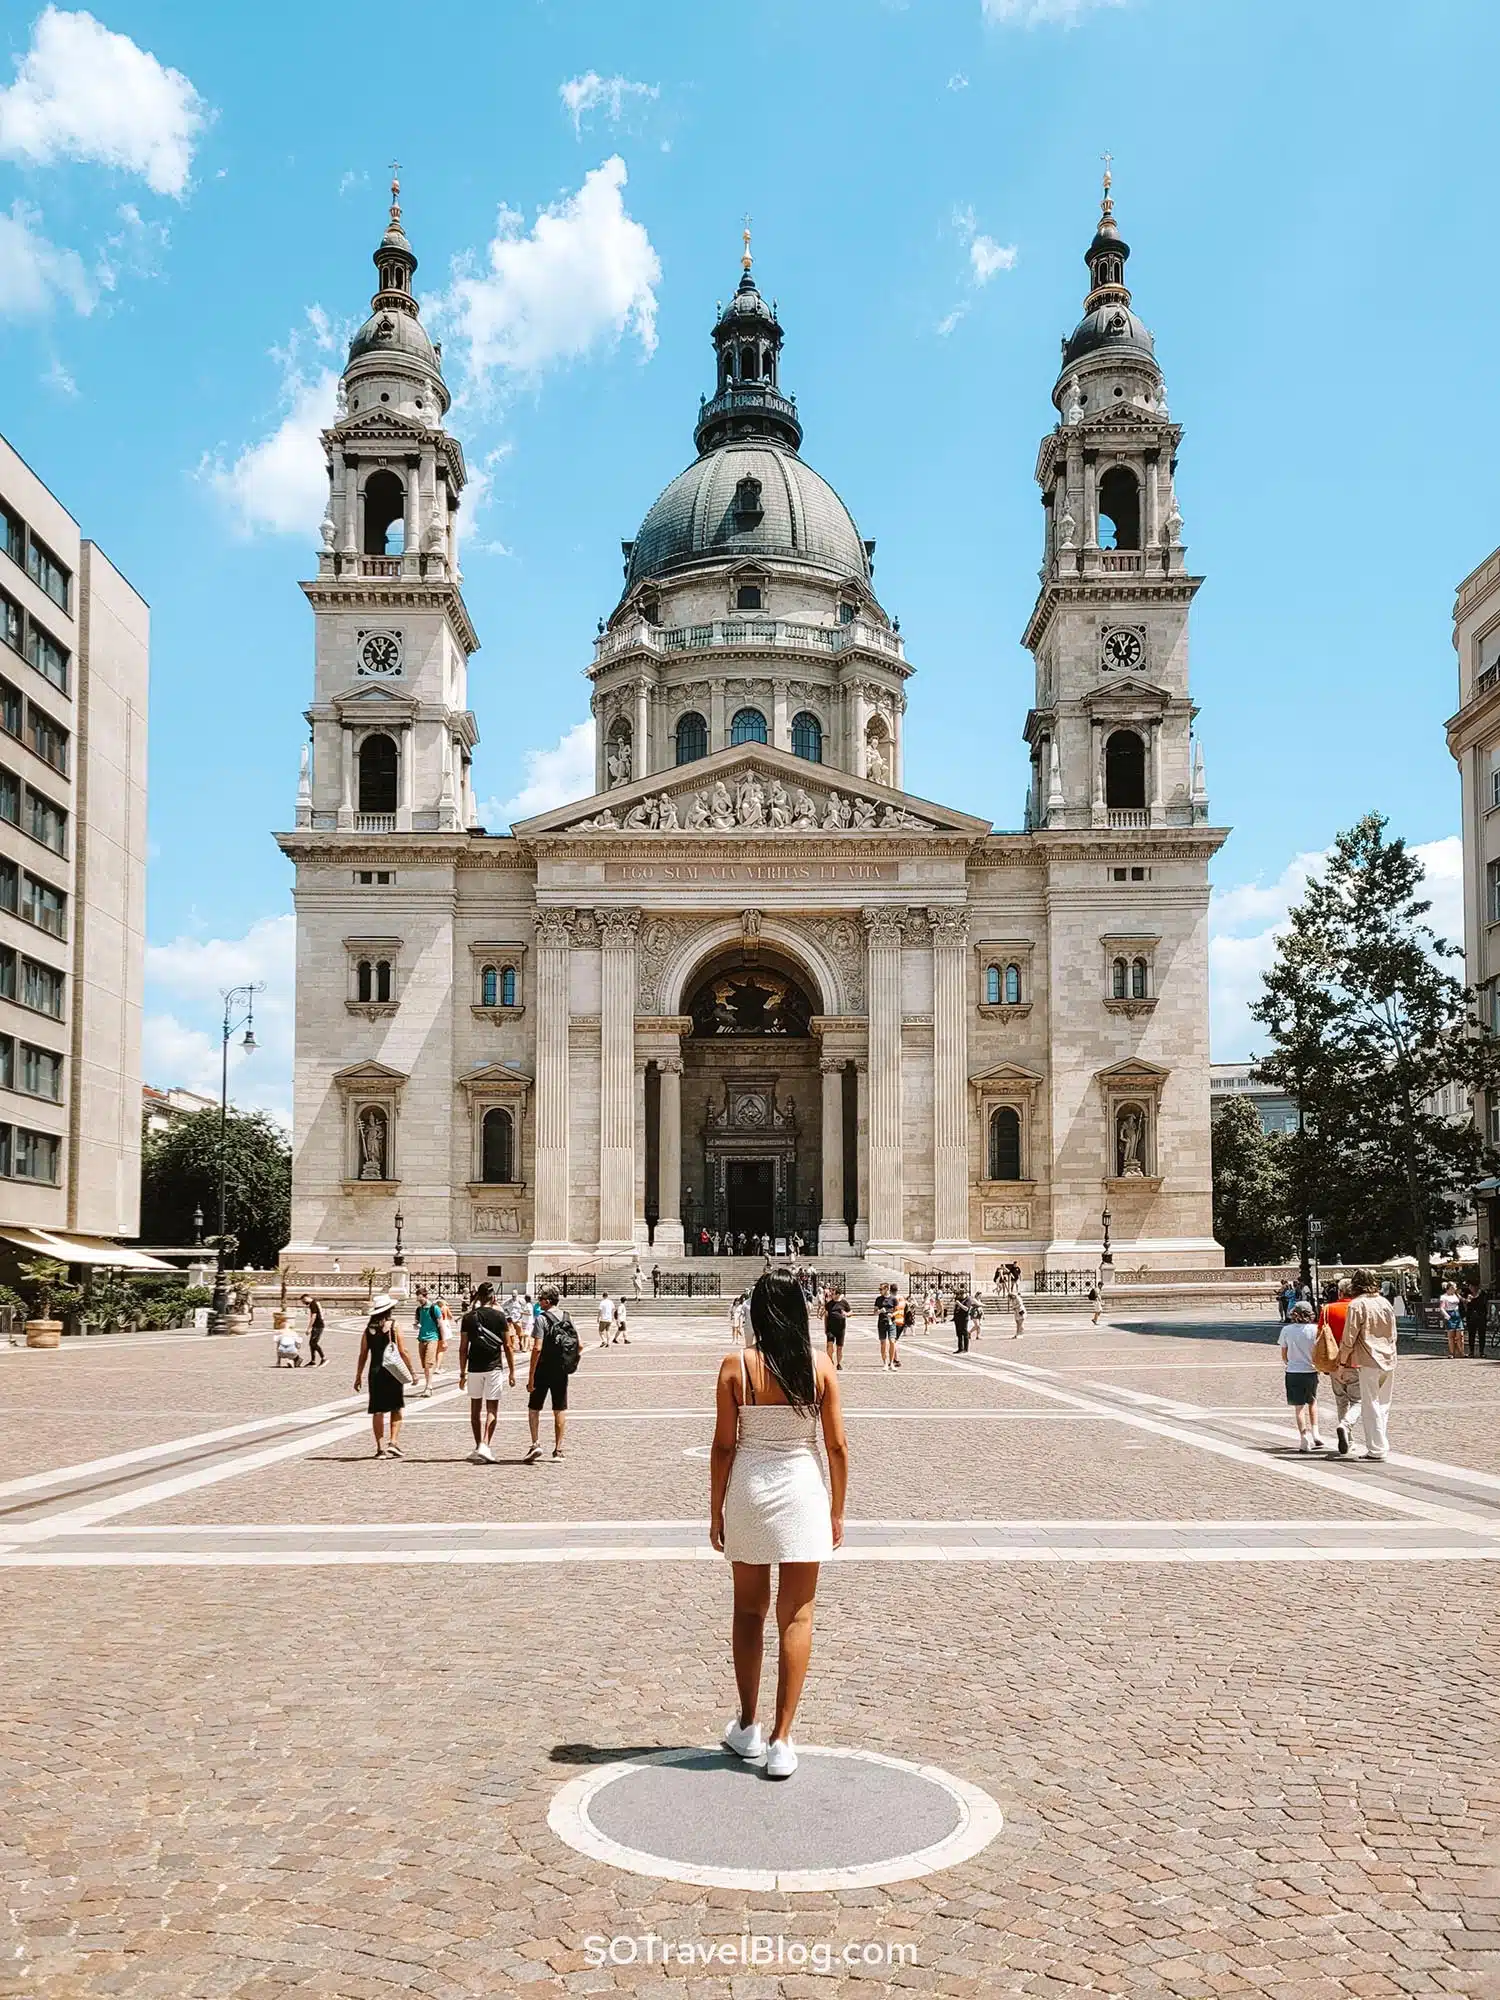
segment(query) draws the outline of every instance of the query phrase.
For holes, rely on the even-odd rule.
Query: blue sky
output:
[[[1337,830],[1374,805],[1430,854],[1441,915],[1453,923],[1457,786],[1441,727],[1453,704],[1452,586],[1500,540],[1486,440],[1497,436],[1491,83],[1500,60],[1500,19],[1479,0],[1093,0],[764,0],[752,10],[660,0],[453,0],[436,14],[369,0],[354,13],[268,2],[255,10],[110,0],[98,14],[0,7],[0,332],[6,433],[153,605],[149,1078],[208,1086],[219,985],[264,975],[265,1053],[236,1078],[241,1097],[285,1109],[289,1096],[289,875],[269,832],[290,822],[310,671],[310,615],[301,596],[321,507],[314,441],[348,327],[364,314],[394,155],[427,318],[441,322],[458,428],[482,490],[465,546],[466,595],[485,646],[472,671],[480,796],[499,807],[577,790],[593,622],[617,596],[620,542],[689,457],[714,305],[735,283],[741,213],[753,213],[757,271],[788,328],[783,374],[806,422],[805,450],[879,544],[876,582],[918,668],[906,727],[911,789],[1017,825],[1031,666],[1017,640],[1035,591],[1041,516],[1031,475],[1062,336],[1077,319],[1106,146],[1138,309],[1154,331],[1184,443],[1178,480],[1192,566],[1208,578],[1194,613],[1194,684],[1215,820],[1235,830],[1216,867],[1215,1055],[1248,1049],[1244,1007],[1288,899]]]

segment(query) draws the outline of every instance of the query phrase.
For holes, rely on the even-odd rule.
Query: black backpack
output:
[[[565,1373],[571,1374],[578,1368],[581,1357],[581,1348],[578,1334],[570,1317],[564,1311],[548,1312],[548,1324],[546,1341]]]

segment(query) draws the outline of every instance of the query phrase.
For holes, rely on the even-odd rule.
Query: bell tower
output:
[[[330,484],[316,579],[302,584],[316,619],[314,699],[306,714],[313,736],[298,785],[297,827],[372,833],[461,831],[474,819],[470,769],[478,731],[467,704],[467,665],[479,644],[462,597],[456,523],[467,472],[460,444],[443,426],[451,400],[441,371],[441,350],[424,331],[411,283],[418,264],[402,225],[398,181],[392,180],[390,220],[374,256],[378,279],[369,317],[354,335],[338,391],[338,416],[322,436]]]
[[[1036,468],[1045,518],[1041,588],[1023,640],[1036,662],[1035,703],[1024,729],[1033,764],[1025,819],[1028,827],[1145,829],[1206,823],[1208,815],[1201,756],[1193,742],[1188,663],[1188,615],[1201,579],[1189,574],[1174,480],[1182,429],[1171,422],[1152,335],[1135,313],[1123,276],[1130,252],[1116,225],[1107,156],[1100,220],[1085,257],[1091,279],[1081,321],[1062,347],[1062,366],[1051,396],[1060,420],[1042,443]]]

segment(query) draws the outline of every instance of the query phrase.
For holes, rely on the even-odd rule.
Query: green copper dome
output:
[[[670,483],[648,512],[630,551],[626,590],[645,579],[662,578],[694,565],[759,557],[801,561],[852,580],[868,583],[870,568],[865,546],[852,516],[833,488],[786,446],[768,437],[750,437],[711,448]]]

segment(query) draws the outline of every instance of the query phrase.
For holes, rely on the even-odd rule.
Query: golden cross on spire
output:
[[[1104,166],[1102,208],[1107,215],[1112,209],[1111,193],[1112,183],[1112,151],[1106,150],[1100,156]]]
[[[752,266],[751,245],[751,215],[747,212],[744,218],[744,225],[742,233],[743,244],[742,269],[748,273]]]
[[[391,190],[393,219],[399,216],[399,202],[400,184],[399,180],[400,162],[393,159],[389,164],[392,175]]]

